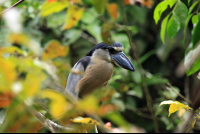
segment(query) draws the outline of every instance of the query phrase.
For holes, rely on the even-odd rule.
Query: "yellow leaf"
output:
[[[11,61],[9,59],[5,59],[0,57],[0,90],[4,90],[5,88],[9,89],[11,87],[7,86],[9,85],[15,81],[17,77],[17,74],[15,69],[16,65]]]
[[[113,3],[109,4],[107,4],[107,8],[108,12],[114,21],[115,20],[118,18],[118,8],[117,4]]]
[[[60,117],[68,110],[70,105],[69,104],[66,100],[64,96],[57,92],[53,90],[49,89],[44,89],[46,90],[42,90],[40,94],[41,99],[42,98],[46,98],[50,99],[50,113],[54,119],[56,119]]]
[[[83,111],[90,114],[90,113],[94,113],[97,112],[98,108],[98,102],[97,98],[96,98],[93,96],[87,96],[81,100],[77,105],[77,107],[76,107],[78,111]]]
[[[47,60],[55,58],[60,56],[63,57],[67,55],[69,50],[70,49],[66,46],[62,46],[58,41],[52,40],[54,41],[50,41],[47,45],[44,51],[43,52],[43,60]]]
[[[76,117],[78,118],[72,119],[72,122],[77,123],[89,124],[93,125],[97,124],[95,125],[99,125],[101,124],[97,121],[93,119],[88,117],[86,118],[80,117]]]
[[[43,4],[40,12],[40,16],[44,17],[48,15],[62,11],[63,9],[69,6],[69,0],[60,0],[58,1],[53,1],[49,2],[47,1],[43,3],[45,4]]]
[[[6,54],[7,53],[11,53],[11,54],[15,53],[23,55],[23,51],[17,47],[13,46],[8,46],[10,47],[4,47],[0,48],[0,55]]]
[[[27,36],[28,35],[22,34],[17,34],[14,33],[10,34],[7,38],[8,41],[12,43],[17,43],[15,44],[23,45],[30,49],[32,51],[37,55],[40,55],[41,51],[41,49],[40,44],[35,41]]]
[[[177,101],[174,101],[177,103],[172,103],[170,106],[169,111],[169,115],[170,117],[171,113],[173,113],[179,110],[180,109],[184,108],[188,110],[189,110],[189,108],[186,104],[185,106],[184,104]]]
[[[76,25],[79,21],[81,18],[83,14],[84,9],[82,8],[77,7],[79,6],[73,5],[68,8],[68,9],[66,18],[64,26],[61,28],[65,30],[68,29],[69,29],[75,26],[76,26]]]
[[[10,34],[7,39],[9,42],[14,43],[21,45],[27,45],[30,40],[29,37],[28,37],[24,34],[16,34],[12,33],[14,34]]]
[[[33,96],[39,91],[41,86],[43,82],[46,78],[46,75],[41,71],[43,70],[35,69],[33,70],[28,72],[25,80],[23,84],[23,90],[22,95],[25,99],[27,97],[31,97]]]

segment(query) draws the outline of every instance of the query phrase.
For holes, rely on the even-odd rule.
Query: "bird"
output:
[[[94,90],[107,85],[108,82],[112,76],[114,71],[114,66],[118,66],[131,71],[135,71],[135,69],[133,65],[127,56],[123,53],[123,49],[124,49],[122,44],[117,42],[112,42],[112,44],[107,44],[103,42],[101,42],[95,46],[87,53],[85,57],[81,58],[73,67],[68,77],[66,86],[65,90],[65,94],[66,92],[72,95],[77,99],[82,98],[94,91]]]

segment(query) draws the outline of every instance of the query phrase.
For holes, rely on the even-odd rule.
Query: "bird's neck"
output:
[[[95,51],[92,56],[91,58],[97,60],[104,60],[110,62],[112,62],[111,58],[108,51],[102,49],[99,49],[95,50]]]

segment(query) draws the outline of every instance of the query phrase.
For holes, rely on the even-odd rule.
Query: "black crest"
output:
[[[107,44],[103,42],[100,43],[93,47],[91,51],[87,53],[86,57],[87,56],[92,56],[93,52],[97,49],[107,49],[115,47],[123,47],[123,45],[122,44],[117,42],[113,42],[113,44]]]

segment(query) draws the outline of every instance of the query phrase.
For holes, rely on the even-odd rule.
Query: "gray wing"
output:
[[[77,86],[78,82],[82,79],[83,75],[83,74],[85,71],[87,67],[90,62],[91,58],[90,56],[87,56],[81,59],[76,63],[72,69],[72,70],[69,75],[68,78],[66,87],[65,92],[67,92],[71,94],[77,98],[78,98],[79,91],[77,90]]]

